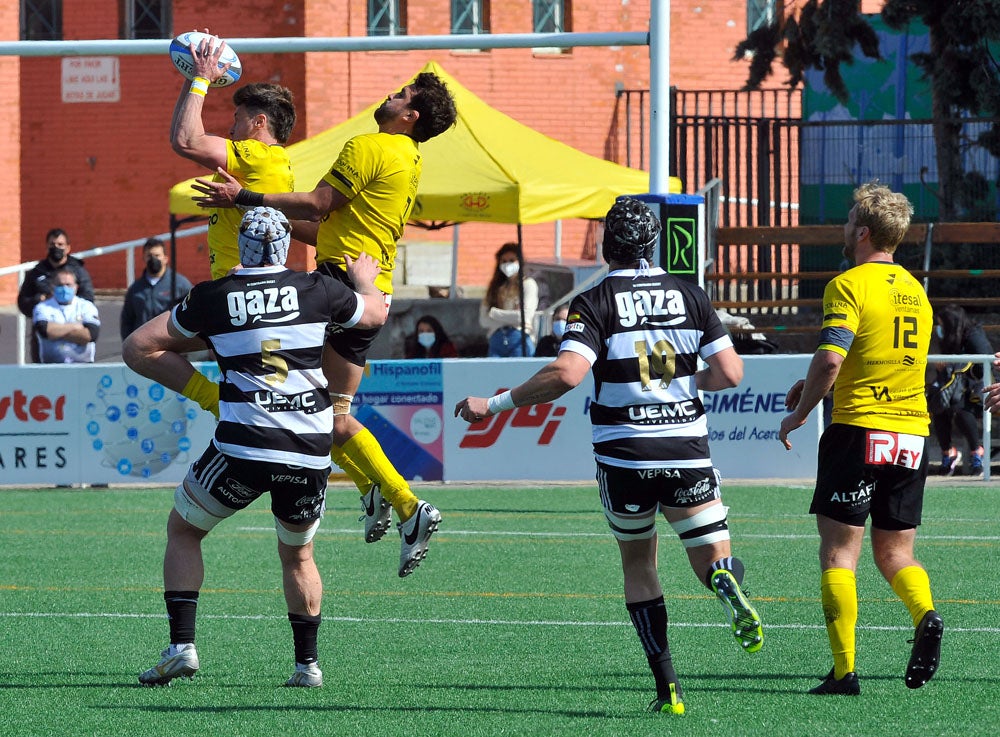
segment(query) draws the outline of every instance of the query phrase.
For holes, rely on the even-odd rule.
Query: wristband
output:
[[[487,401],[487,407],[491,414],[497,414],[500,412],[516,408],[511,391],[508,390],[500,394],[490,397]]]
[[[204,97],[206,96],[210,83],[208,79],[201,77],[195,77],[191,82],[189,93]]]
[[[264,205],[264,193],[253,192],[242,187],[234,199],[234,204],[243,207],[256,207]]]

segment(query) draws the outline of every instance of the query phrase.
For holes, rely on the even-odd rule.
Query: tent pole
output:
[[[178,266],[177,261],[176,232],[179,222],[175,214],[171,213],[170,218],[170,261],[171,267],[170,296],[171,305],[176,302],[176,274]]]
[[[521,343],[522,357],[527,357],[526,348],[526,322],[524,300],[524,268],[522,223],[517,223],[517,240],[519,267],[518,272],[519,301],[520,313]]]
[[[457,292],[458,290],[457,283],[459,243],[459,223],[453,223],[452,250],[451,277],[451,283],[448,298],[451,300],[457,299]]]

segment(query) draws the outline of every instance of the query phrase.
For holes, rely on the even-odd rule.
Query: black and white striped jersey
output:
[[[699,361],[733,345],[704,291],[696,285],[679,280],[659,268],[644,270],[619,270],[611,272],[601,283],[573,299],[560,350],[574,351],[590,361],[595,381],[595,398],[590,407],[596,460],[614,466],[637,469],[658,468],[698,468],[711,466],[705,412],[694,381]]]
[[[327,324],[331,321],[347,328],[357,325],[364,311],[364,300],[344,284],[322,274],[297,272],[278,266],[243,269],[222,279],[198,284],[172,312],[173,325],[184,335],[200,337],[212,346],[220,367],[220,416],[214,444],[227,455],[250,460],[275,462],[317,469],[329,467],[334,415],[321,364]]]

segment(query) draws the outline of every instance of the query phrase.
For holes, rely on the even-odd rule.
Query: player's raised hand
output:
[[[208,28],[203,31],[210,37],[202,37],[199,43],[192,42],[190,48],[193,75],[207,79],[211,83],[221,78],[230,67],[230,63],[221,63],[221,57],[226,47],[225,42],[215,37],[216,44],[213,48],[212,41]]]
[[[492,415],[488,407],[488,398],[476,397],[469,396],[457,403],[454,411],[455,417],[460,417],[468,422],[473,423],[481,420]]]
[[[354,260],[348,255],[344,254],[345,270],[360,294],[376,294],[380,292],[374,287],[374,280],[381,271],[379,263],[367,253],[363,252]]]
[[[202,193],[201,196],[195,196],[191,198],[202,208],[224,208],[236,206],[236,198],[242,188],[239,182],[222,167],[217,167],[217,174],[222,177],[224,181],[219,182],[201,178],[197,178],[192,186],[195,191]]]

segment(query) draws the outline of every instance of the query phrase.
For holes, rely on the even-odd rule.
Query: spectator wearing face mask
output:
[[[567,303],[556,308],[553,314],[551,332],[550,334],[542,337],[538,342],[534,355],[536,357],[553,357],[558,355],[564,332],[566,327],[569,309]]]
[[[82,260],[69,255],[72,248],[67,234],[62,228],[54,228],[46,234],[47,255],[25,274],[24,281],[19,290],[17,301],[19,310],[26,317],[32,320],[35,307],[53,295],[51,278],[56,269],[67,268],[75,275],[77,287],[77,296],[92,302],[94,301],[94,290],[91,278]],[[37,336],[33,335],[31,342],[31,357],[33,362],[39,363]]]
[[[189,280],[169,267],[169,258],[163,243],[158,238],[149,238],[143,246],[143,255],[145,263],[144,271],[127,290],[120,319],[120,332],[122,341],[137,328],[159,314],[168,310],[181,301],[193,288]]]
[[[414,335],[407,339],[406,348],[406,359],[429,359],[452,358],[459,356],[457,351],[440,322],[434,316],[424,315],[417,321]]]
[[[38,353],[41,363],[93,363],[95,359],[96,343],[99,334],[100,322],[98,311],[93,302],[78,296],[78,288],[76,276],[70,268],[64,267],[53,272],[49,279],[52,285],[53,296],[36,305],[33,312],[33,326],[38,344]]]
[[[519,248],[516,243],[506,243],[495,254],[497,264],[480,309],[480,325],[488,331],[488,357],[530,357],[534,355],[533,321],[538,305],[538,286],[534,279],[526,276],[519,278],[521,263]]]

